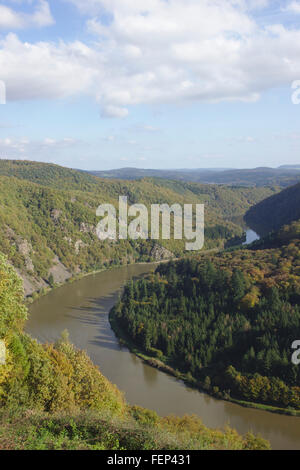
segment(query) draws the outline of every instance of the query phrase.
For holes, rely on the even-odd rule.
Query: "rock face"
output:
[[[78,254],[79,254],[81,248],[85,247],[87,245],[81,240],[77,240],[75,243],[75,253]]]
[[[54,222],[57,223],[60,217],[62,212],[60,211],[62,210],[54,209],[51,212],[51,217]]]
[[[13,243],[17,248],[19,252],[24,258],[26,270],[33,273],[34,271],[34,266],[32,260],[30,256],[33,251],[32,245],[25,239],[24,239],[15,233],[14,230],[7,226],[6,227],[6,233],[12,245]]]
[[[14,268],[23,281],[24,292],[25,296],[27,296],[31,295],[35,292],[38,291],[43,288],[47,287],[47,283],[44,280],[40,279],[36,279],[35,277],[23,272],[18,269]]]
[[[53,279],[55,283],[62,283],[64,282],[71,277],[71,274],[67,269],[61,262],[57,256],[56,256],[53,261],[54,264],[49,271],[48,274],[53,276]]]
[[[32,252],[32,245],[25,239],[19,239],[21,240],[17,242],[19,252],[22,254],[25,260],[25,264],[26,270],[30,272],[34,272],[34,266],[32,261],[30,257],[30,253]]]
[[[71,237],[64,237],[64,240],[67,241],[70,246],[72,245],[73,241]]]
[[[174,254],[165,248],[158,244],[155,244],[150,253],[150,256],[156,260],[157,261],[164,260],[172,258],[174,258]]]
[[[21,240],[18,244],[18,248],[20,253],[25,257],[29,255],[32,250],[32,247],[30,243],[26,240]]]
[[[80,232],[85,233],[90,233],[94,235],[96,235],[96,227],[93,226],[93,225],[82,222],[80,225]]]

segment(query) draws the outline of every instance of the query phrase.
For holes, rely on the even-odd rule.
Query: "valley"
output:
[[[181,416],[194,414],[200,417],[203,423],[210,428],[223,428],[228,424],[241,434],[245,434],[251,429],[254,434],[260,434],[271,443],[273,449],[285,448],[290,449],[298,448],[300,440],[299,418],[243,407],[233,403],[214,398],[155,368],[151,367],[141,359],[130,353],[126,346],[120,342],[112,330],[108,318],[108,313],[114,305],[128,280],[142,276],[154,271],[158,266],[150,264],[116,268],[110,271],[97,274],[62,287],[41,298],[30,306],[30,315],[26,327],[26,331],[43,343],[48,342],[55,342],[63,330],[67,329],[70,335],[70,340],[78,347],[87,351],[92,360],[109,380],[125,393],[126,400],[132,405],[137,405],[154,410],[161,416],[173,414]]]
[[[2,258],[2,272],[2,331],[9,353],[9,362],[0,378],[0,399],[8,410],[17,409],[27,425],[26,409],[34,407],[34,419],[48,426],[49,416],[56,417],[58,429],[64,429],[61,412],[66,406],[67,397],[71,392],[67,418],[77,421],[76,413],[84,413],[77,425],[89,430],[90,420],[85,414],[91,409],[98,426],[105,418],[114,423],[125,409],[128,422],[116,424],[112,434],[121,436],[123,427],[135,425],[138,433],[143,422],[149,427],[142,444],[122,443],[129,449],[148,444],[153,427],[160,429],[172,448],[204,448],[202,437],[210,435],[209,448],[226,448],[226,432],[234,433],[228,448],[268,448],[265,438],[273,448],[298,449],[299,378],[297,367],[289,362],[289,349],[299,330],[299,225],[296,212],[292,218],[277,208],[289,203],[289,194],[298,195],[298,187],[249,187],[214,185],[146,178],[137,181],[109,180],[53,165],[28,162],[0,161],[0,208],[1,228],[0,249],[8,259]],[[181,240],[142,240],[100,241],[96,235],[96,209],[100,203],[118,204],[119,194],[125,195],[131,203],[141,202],[147,207],[154,203],[204,203],[206,208],[205,245],[202,252],[187,253]],[[260,215],[265,204],[277,223],[277,232],[267,217]],[[7,432],[5,411],[0,418],[0,435]],[[224,428],[229,423],[236,431],[217,432],[209,429]],[[175,420],[187,420],[178,435]],[[194,415],[198,418],[170,418],[174,415]],[[123,340],[123,334],[131,341],[130,352]],[[24,447],[28,445],[25,429],[18,428],[24,437]],[[48,445],[37,431],[36,441]],[[175,377],[164,372],[168,367],[175,371]],[[70,435],[64,445],[75,446]],[[12,308],[19,312],[12,323]],[[110,311],[115,334],[107,318]],[[27,317],[23,288],[29,310]],[[79,388],[75,384],[78,377],[82,377]],[[254,222],[263,219],[264,227]],[[108,409],[111,417],[103,418]],[[10,275],[19,281],[10,282]],[[161,448],[152,441],[152,448]],[[89,358],[79,351],[86,350]],[[89,382],[89,391],[83,387]],[[110,445],[103,441],[104,448]]]

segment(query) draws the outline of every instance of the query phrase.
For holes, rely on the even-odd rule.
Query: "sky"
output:
[[[248,168],[300,163],[300,0],[0,0],[0,104],[6,98],[6,103],[0,105],[0,158],[35,160],[89,170],[104,170],[125,167],[152,168]]]

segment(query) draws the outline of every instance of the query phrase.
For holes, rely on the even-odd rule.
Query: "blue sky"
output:
[[[292,103],[292,83],[300,78],[300,1],[233,0],[74,0],[0,0],[0,79],[6,86],[7,103],[0,106],[0,157],[46,161],[77,168],[98,170],[131,166],[143,168],[192,168],[276,166],[300,162],[300,106]]]

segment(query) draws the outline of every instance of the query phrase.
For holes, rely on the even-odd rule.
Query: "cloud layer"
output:
[[[43,0],[38,0],[30,3],[34,3],[34,7],[32,13],[25,13],[17,11],[9,6],[5,5],[0,5],[0,30],[21,29],[35,27],[43,27],[52,25],[55,22],[51,14],[49,5],[47,1]],[[8,4],[9,3],[15,4],[18,3],[22,3],[22,0],[9,0]]]
[[[271,88],[290,85],[293,80],[300,78],[300,30],[280,24],[261,23],[259,15],[269,4],[268,0],[146,0],[142,2],[134,0],[64,0],[75,5],[86,20],[87,42],[75,41],[69,44],[63,41],[31,43],[20,41],[15,33],[10,33],[0,41],[0,79],[6,82],[9,100],[46,98],[55,99],[82,93],[94,96],[101,106],[102,116],[125,118],[131,106],[143,104],[172,103],[235,100],[252,101],[257,100],[262,92]],[[282,15],[289,14],[282,11],[296,11],[298,2],[291,2],[280,9]],[[31,16],[31,21],[41,25],[47,15],[39,17],[36,9],[35,16]],[[44,1],[39,1],[36,6],[46,12],[49,5]],[[17,29],[19,23],[14,23],[6,17],[7,24],[11,21],[11,29]]]

